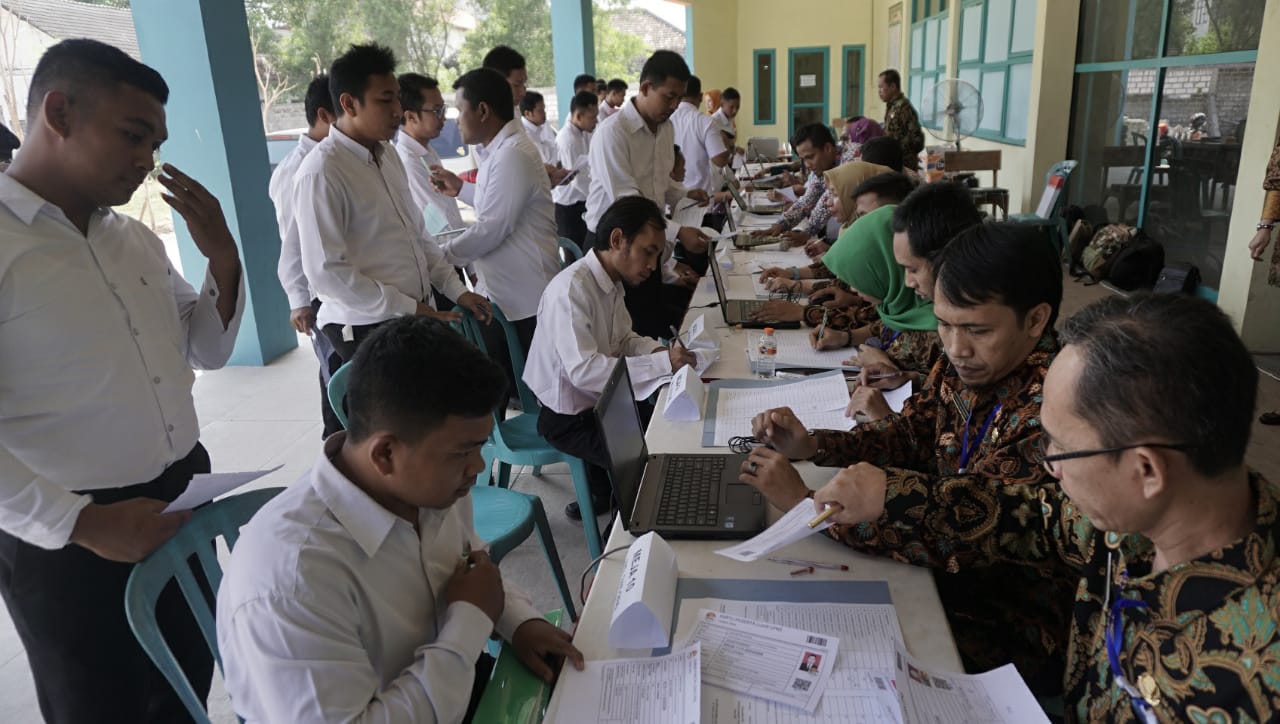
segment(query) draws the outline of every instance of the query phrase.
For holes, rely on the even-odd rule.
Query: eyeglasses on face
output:
[[[1049,455],[1040,454],[1039,461],[1050,473],[1054,472],[1053,465],[1061,461],[1086,458],[1100,455],[1116,453],[1144,447],[1174,450],[1183,452],[1197,448],[1198,445],[1190,443],[1165,443],[1144,442],[1106,448],[1066,452]]]

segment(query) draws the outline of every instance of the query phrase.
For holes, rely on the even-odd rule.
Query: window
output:
[[[754,125],[772,125],[776,122],[774,97],[775,91],[775,49],[754,50],[754,73],[753,77],[754,93]]]
[[[796,130],[805,125],[813,123],[830,124],[828,103],[828,76],[829,48],[823,47],[789,48],[789,116],[788,137],[793,136]]]
[[[973,85],[983,100],[983,117],[974,135],[996,141],[1021,145],[1025,143],[1028,111],[1030,100],[1031,73],[1037,5],[1036,0],[966,0],[961,9],[961,42],[958,78]]]
[[[841,109],[843,118],[849,118],[863,113],[863,87],[865,46],[861,45],[843,46],[843,67],[844,75],[843,80]]]
[[[947,49],[948,27],[947,14],[943,12],[911,26],[911,61],[907,94],[918,113],[922,125],[936,129],[941,126],[933,122],[935,114],[933,90],[937,83],[945,77],[948,54]]]
[[[913,0],[912,4],[913,22],[922,20],[945,13],[948,6],[948,0]]]

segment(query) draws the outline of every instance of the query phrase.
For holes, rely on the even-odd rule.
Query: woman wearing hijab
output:
[[[854,158],[861,158],[860,148],[870,139],[883,136],[884,132],[882,126],[875,120],[863,117],[851,122],[846,126],[845,139],[852,147],[854,151]]]

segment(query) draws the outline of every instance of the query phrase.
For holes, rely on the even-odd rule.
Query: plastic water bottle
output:
[[[760,377],[771,378],[775,377],[777,348],[777,342],[774,329],[766,327],[761,335],[758,348],[757,371]]]

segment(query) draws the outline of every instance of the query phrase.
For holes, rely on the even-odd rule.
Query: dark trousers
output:
[[[599,430],[594,411],[590,410],[574,415],[566,415],[555,412],[543,405],[537,423],[537,432],[558,450],[583,460],[586,465],[589,487],[593,498],[612,497],[612,488],[607,470],[609,463],[608,454]],[[596,514],[605,512],[597,509]]]
[[[590,248],[585,245],[587,228],[584,216],[587,204],[583,201],[570,205],[555,204],[555,217],[558,235],[576,243],[582,248],[584,253]]]
[[[375,323],[367,325],[350,325],[352,339],[345,339],[343,334],[344,326],[337,324],[326,325],[321,331],[326,337],[333,350],[328,359],[329,369],[329,375],[335,373],[342,365],[351,360],[359,347],[382,323]],[[335,415],[332,420],[326,417],[324,435],[326,437],[343,429]]]
[[[495,322],[486,325],[481,323],[481,331],[489,357],[503,366],[508,382],[508,395],[513,398],[518,398],[518,388],[505,335],[501,326]],[[522,348],[522,355],[527,359],[528,354],[536,328],[537,316],[533,315],[524,319],[511,322]]]
[[[333,371],[341,366],[341,359],[336,357],[336,353],[330,340],[320,329],[314,329],[312,336],[312,346],[319,362],[319,379],[321,408],[323,427],[322,435],[325,437],[342,428],[329,402],[327,391],[329,379]],[[318,298],[312,300],[311,305],[313,312],[318,313],[322,303]]]
[[[50,724],[118,723],[122,724],[188,722],[192,720],[174,691],[137,642],[127,622],[123,604],[125,586],[134,565],[109,561],[73,543],[55,551],[40,548],[0,531],[0,591],[28,657],[43,719]],[[200,700],[207,699],[213,668],[213,657],[177,584],[169,584],[158,599],[157,619],[163,635]],[[153,481],[121,488],[87,491],[96,503],[104,504],[142,497],[172,501],[186,488],[193,474],[210,472],[209,454],[198,444],[185,458],[174,463]],[[212,607],[214,599],[197,566],[197,576]]]

